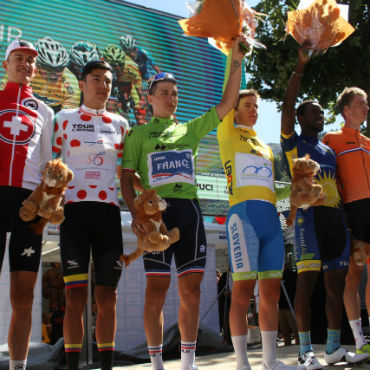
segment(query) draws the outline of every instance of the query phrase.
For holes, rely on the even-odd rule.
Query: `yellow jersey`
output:
[[[227,180],[230,207],[234,205],[247,200],[264,200],[276,205],[276,196],[274,188],[274,169],[273,154],[271,148],[258,138],[254,130],[241,125],[235,126],[234,121],[234,111],[231,111],[218,126],[217,135],[221,158]]]
[[[77,78],[71,71],[65,68],[61,77],[61,78],[54,82],[48,80],[44,78],[38,68],[35,75],[31,82],[31,86],[33,91],[34,96],[38,98],[53,109],[60,108],[56,110],[76,108],[80,105],[80,91]]]

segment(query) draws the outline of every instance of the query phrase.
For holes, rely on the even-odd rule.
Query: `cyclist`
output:
[[[142,87],[142,79],[137,64],[121,49],[117,45],[110,44],[104,49],[102,57],[106,61],[113,66],[115,74],[115,80],[118,92],[118,98],[124,111],[128,113],[130,109],[132,110],[136,119],[138,125],[144,123],[145,113],[141,111],[143,94]]]
[[[90,261],[90,251],[93,258],[96,277],[94,295],[97,306],[96,336],[102,370],[110,370],[112,366],[116,325],[116,303],[117,287],[122,271],[122,264],[118,258],[123,253],[120,213],[117,189],[115,183],[117,159],[122,157],[123,141],[128,129],[128,123],[123,117],[106,111],[105,106],[111,91],[113,72],[111,66],[103,60],[92,61],[85,65],[79,82],[84,98],[83,105],[79,108],[60,111],[55,118],[55,130],[53,149],[56,153],[60,153],[74,173],[74,178],[69,185],[65,195],[65,219],[60,228],[60,244],[63,273],[66,290],[66,309],[64,321],[64,340],[68,370],[78,369],[83,336],[83,312],[87,302],[88,268]]]
[[[370,139],[360,133],[360,125],[366,120],[369,108],[366,93],[362,89],[354,87],[344,89],[337,99],[337,106],[345,121],[344,125],[341,130],[329,133],[323,138],[323,142],[333,149],[337,157],[339,181],[339,186],[343,199],[348,222],[352,237],[352,253],[348,274],[347,272],[344,294],[344,303],[349,321],[355,340],[357,353],[366,353],[370,356],[370,345],[366,340],[362,332],[360,299],[358,294],[358,290],[366,257],[368,277],[365,299],[370,323],[370,249],[369,245],[370,241]],[[357,259],[358,252],[362,258]]]
[[[32,86],[35,96],[44,102],[56,112],[61,109],[74,108],[78,107],[80,100],[80,92],[77,79],[73,73],[66,67],[68,62],[68,56],[66,51],[62,44],[49,37],[39,38],[35,45],[38,55],[36,63],[37,68],[35,77],[32,82]]]
[[[248,324],[246,318],[257,277],[260,294],[260,307],[259,314],[263,351],[263,369],[285,370],[302,369],[305,367],[289,366],[277,360],[276,347],[279,314],[278,305],[284,258],[284,241],[276,206],[276,199],[274,187],[274,163],[272,150],[258,138],[254,129],[258,116],[258,106],[259,94],[254,90],[241,90],[235,109],[218,125],[217,134],[221,157],[227,179],[230,207],[226,224],[230,263],[233,281],[232,296],[230,311],[230,323],[231,337],[237,359],[237,370],[250,370],[247,352],[247,338]]]
[[[81,78],[81,74],[84,67],[88,62],[95,60],[99,60],[100,58],[99,52],[95,44],[89,42],[83,41],[79,41],[72,45],[69,54],[69,61],[68,66],[69,70],[73,72],[79,81]]]
[[[128,34],[121,37],[120,42],[122,48],[137,64],[139,68],[143,80],[148,80],[155,74],[161,72],[160,68],[155,62],[150,53],[136,45],[136,41],[134,37]]]
[[[347,352],[340,344],[343,305],[342,300],[346,274],[348,269],[350,249],[349,238],[336,182],[336,160],[334,152],[327,146],[318,140],[318,134],[323,130],[324,122],[324,115],[322,107],[315,101],[309,100],[302,102],[296,110],[296,116],[302,131],[300,136],[294,131],[295,119],[294,105],[299,92],[300,82],[306,64],[309,60],[306,44],[300,48],[298,54],[299,58],[291,77],[284,97],[281,120],[281,144],[292,173],[292,159],[309,154],[312,159],[319,163],[320,169],[315,178],[317,183],[321,184],[326,197],[325,204],[321,206],[311,207],[306,210],[298,209],[295,224],[295,248],[298,274],[295,301],[295,310],[300,343],[300,350],[297,362],[305,366],[307,370],[320,369],[324,367],[315,356],[310,339],[311,315],[310,303],[313,290],[321,269],[323,268],[326,293],[326,300],[325,309],[328,322],[326,350],[324,356],[325,361],[330,365],[344,360],[351,364],[361,362],[366,358],[368,354],[358,354]]]
[[[32,44],[23,40],[14,40],[7,47],[3,64],[8,80],[4,90],[0,91],[0,243],[0,271],[5,251],[7,231],[11,233],[9,244],[10,287],[10,301],[12,309],[8,338],[9,355],[10,359],[9,370],[25,370],[32,324],[32,316],[33,294],[40,262],[42,243],[42,237],[33,232],[28,222],[24,222],[19,216],[19,210],[23,202],[40,183],[40,174],[47,161],[51,159],[51,140],[53,128],[53,111],[33,96],[30,84],[36,70],[36,60],[37,52]]]
[[[121,193],[133,217],[132,228],[136,236],[146,231],[138,220],[133,203],[135,197],[134,182],[136,171],[140,176],[142,185],[146,189],[154,188],[160,196],[167,199],[170,205],[162,216],[168,228],[180,227],[180,240],[161,253],[148,253],[143,257],[147,280],[144,310],[144,324],[148,347],[153,369],[163,370],[162,350],[163,338],[163,315],[162,310],[171,278],[170,266],[173,254],[177,265],[178,288],[180,300],[179,315],[179,326],[181,338],[181,370],[196,369],[194,362],[199,317],[200,285],[204,274],[206,258],[206,241],[203,220],[197,199],[195,179],[195,163],[200,139],[217,126],[220,120],[235,106],[240,85],[243,54],[239,49],[239,42],[245,42],[244,36],[239,36],[233,45],[232,61],[229,80],[221,102],[203,115],[185,124],[176,123],[173,116],[177,108],[178,98],[178,91],[174,75],[163,72],[155,75],[149,87],[149,101],[153,109],[153,118],[148,124],[134,127],[127,136],[122,164],[121,185]]]

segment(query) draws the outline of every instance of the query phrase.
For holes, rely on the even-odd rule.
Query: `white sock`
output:
[[[148,349],[150,358],[152,365],[153,370],[164,370],[164,366],[162,356],[162,344],[161,344],[157,346],[148,346]]]
[[[195,357],[196,343],[197,342],[185,342],[181,341],[181,370],[187,370],[192,367],[194,366]]]
[[[249,364],[247,352],[247,335],[242,335],[238,336],[231,336],[231,338],[236,356],[237,362],[237,369],[240,369],[246,366],[250,366]]]
[[[276,360],[277,358],[276,350],[277,342],[277,331],[261,331],[262,343],[263,361],[264,365],[268,368],[271,367]]]
[[[360,349],[363,345],[367,344],[366,339],[365,339],[363,334],[362,327],[361,318],[354,320],[349,320],[349,323],[351,327],[355,341],[356,347],[356,349]]]
[[[26,366],[27,360],[9,360],[9,370],[25,370],[26,368]]]

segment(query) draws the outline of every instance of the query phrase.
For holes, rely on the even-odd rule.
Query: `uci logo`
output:
[[[0,111],[0,140],[4,141],[10,144],[23,145],[28,143],[34,135],[36,130],[36,126],[33,117],[27,113],[20,110],[10,109]]]

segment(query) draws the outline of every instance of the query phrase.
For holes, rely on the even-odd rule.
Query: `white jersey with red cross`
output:
[[[40,101],[33,96],[31,87],[24,85],[8,82],[4,89],[0,93],[0,186],[10,186],[34,190],[40,181],[42,170],[47,161],[51,159],[52,154],[51,147],[53,128],[53,111]]]
[[[56,115],[55,122],[53,145],[53,151],[61,154],[64,161],[74,173],[74,179],[70,182],[65,194],[65,204],[83,201],[96,201],[109,203],[119,206],[117,189],[115,183],[117,164],[117,160],[122,157],[124,139],[129,127],[127,121],[121,116],[108,112],[104,109],[98,110],[89,108],[83,105],[79,108],[63,110]]]

